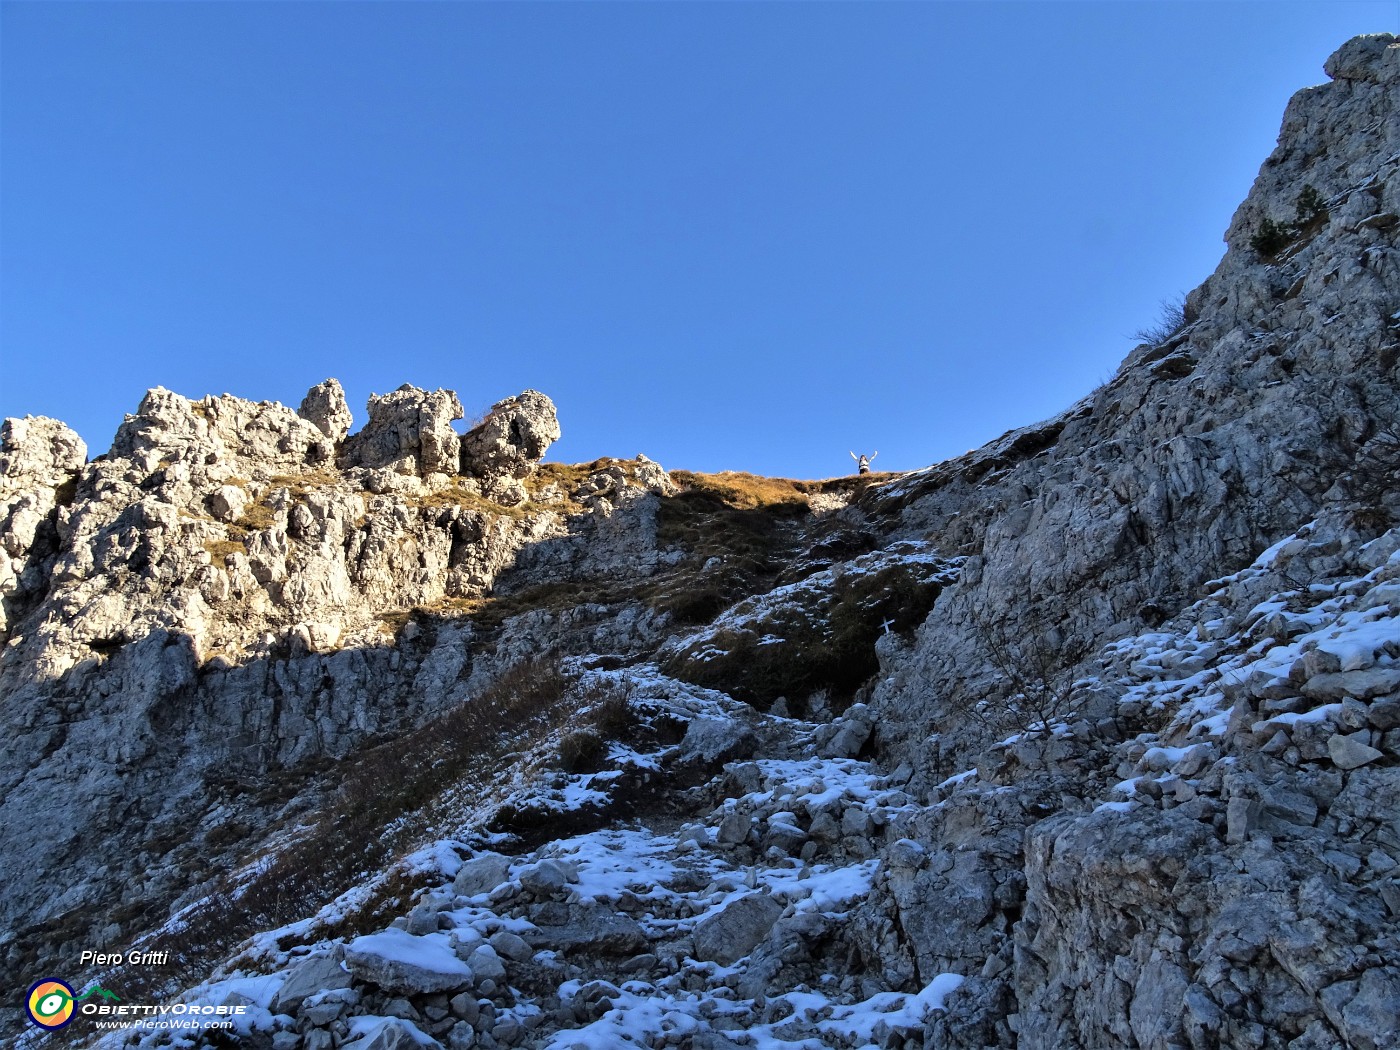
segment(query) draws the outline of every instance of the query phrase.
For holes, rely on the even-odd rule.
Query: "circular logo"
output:
[[[74,1018],[74,991],[67,983],[52,978],[36,982],[29,990],[27,1001],[28,1014],[33,1023],[45,1029],[56,1029],[64,1027]]]

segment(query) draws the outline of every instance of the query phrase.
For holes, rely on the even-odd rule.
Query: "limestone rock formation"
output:
[[[401,474],[414,474],[424,477],[434,474],[458,474],[457,435],[451,425],[463,417],[463,409],[455,393],[445,390],[430,392],[405,384],[387,395],[371,395],[368,404],[368,423],[350,444],[346,454],[350,462],[361,467],[388,469]]]
[[[484,478],[505,476],[517,479],[528,477],[543,458],[550,445],[561,437],[561,432],[554,403],[539,391],[527,390],[521,394],[496,403],[484,420],[461,438],[461,461],[463,471]]]
[[[43,417],[27,417],[23,419],[6,419],[0,432],[0,632],[7,632],[11,622],[43,593],[45,579],[57,550],[55,521],[59,505],[71,498],[72,480],[86,460],[86,446],[78,436],[61,422]]]
[[[331,378],[311,388],[301,403],[298,414],[312,423],[328,437],[338,443],[344,440],[349,431],[353,418],[346,401],[343,389],[338,380]]]

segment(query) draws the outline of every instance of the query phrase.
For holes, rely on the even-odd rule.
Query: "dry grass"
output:
[[[342,483],[342,478],[338,471],[328,468],[318,469],[296,474],[285,474],[273,475],[268,481],[268,491],[278,488],[286,488],[294,497],[317,489],[336,487]]]
[[[250,503],[235,523],[237,528],[250,532],[266,530],[275,524],[277,515],[273,509],[262,503]]]
[[[727,471],[714,474],[677,470],[671,472],[671,477],[684,491],[707,493],[715,496],[731,507],[742,510],[752,510],[780,506],[808,506],[808,493],[821,490],[822,483],[760,476],[742,472]]]
[[[611,457],[603,457],[590,462],[575,464],[551,463],[541,463],[536,471],[523,481],[525,485],[532,495],[551,485],[557,485],[566,492],[572,492],[591,475],[612,467],[622,467],[625,471],[630,461],[616,459]]]
[[[236,553],[246,553],[246,545],[240,540],[210,540],[204,542],[203,547],[209,553],[212,565],[222,565],[226,564],[228,557]]]
[[[535,511],[528,503],[516,506],[508,506],[494,502],[467,488],[461,479],[454,479],[448,486],[426,493],[403,497],[409,506],[428,508],[460,507],[486,514],[509,517],[519,520],[529,519]]]

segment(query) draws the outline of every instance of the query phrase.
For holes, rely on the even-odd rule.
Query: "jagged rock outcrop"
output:
[[[453,422],[463,418],[463,408],[455,393],[445,390],[430,392],[405,384],[387,395],[371,395],[367,408],[369,418],[365,427],[348,446],[347,457],[351,464],[371,468],[383,468],[402,474],[430,475],[458,473],[458,436],[451,426]]]
[[[331,378],[311,388],[303,400],[298,410],[298,415],[312,423],[324,434],[338,444],[346,438],[353,420],[341,385],[338,380]]]
[[[5,420],[0,435],[0,633],[7,633],[11,622],[43,595],[57,546],[55,519],[59,505],[71,498],[74,477],[86,460],[86,446],[74,432],[61,422],[43,417]]]
[[[550,445],[561,437],[555,406],[550,399],[537,391],[530,390],[495,404],[485,419],[462,438],[461,460],[464,470],[481,477],[508,475],[517,479],[529,476],[542,459]]]
[[[509,401],[495,451],[470,479],[459,475],[460,439],[449,424],[461,413],[455,393],[404,389],[371,400],[367,428],[347,438],[349,415],[339,383],[330,379],[309,391],[300,411],[225,395],[194,401],[158,388],[124,421],[108,454],[87,464],[83,443],[60,422],[38,419],[7,421],[0,457],[0,584],[4,589],[3,725],[14,744],[0,764],[0,821],[17,830],[40,810],[53,819],[53,833],[10,835],[4,870],[29,874],[7,898],[6,923],[43,929],[58,914],[74,915],[138,871],[148,899],[169,899],[188,888],[177,863],[148,865],[137,842],[114,864],[102,845],[138,819],[146,841],[157,841],[211,809],[210,783],[251,783],[270,772],[339,756],[374,734],[397,731],[436,709],[464,701],[492,672],[547,642],[517,630],[523,655],[472,654],[474,628],[446,620],[419,627],[408,610],[434,610],[441,616],[485,595],[524,548],[590,528],[585,516],[569,525],[570,487],[506,506],[480,494],[495,481],[514,485],[558,431],[549,399],[534,393]],[[645,617],[611,634],[624,649],[630,632],[648,638]],[[648,525],[624,526],[624,512],[615,523],[644,545]],[[66,892],[55,896],[45,881],[61,872]],[[568,638],[571,628],[537,626]],[[587,543],[570,549],[586,560]],[[52,783],[71,784],[54,798]]]
[[[1351,43],[1328,63],[1344,80],[1300,91],[1289,104],[1279,142],[1225,233],[1229,248],[1215,273],[1187,297],[1185,327],[1158,345],[1137,347],[1112,380],[1052,421],[1013,432],[986,448],[886,487],[877,499],[899,508],[906,527],[936,532],[945,551],[969,554],[960,585],[947,591],[900,670],[908,673],[876,700],[889,699],[883,735],[893,749],[905,731],[912,746],[944,715],[929,692],[906,687],[914,678],[938,683],[937,698],[981,695],[996,675],[987,658],[990,640],[1039,638],[1042,649],[1089,651],[1102,638],[1131,633],[1182,604],[1200,582],[1251,560],[1255,553],[1331,504],[1393,500],[1393,494],[1363,493],[1365,469],[1397,426],[1394,365],[1400,352],[1400,258],[1390,217],[1400,212],[1400,67],[1394,39],[1382,34]],[[1314,187],[1324,202],[1276,257],[1263,257],[1249,243],[1264,219],[1291,220],[1306,186]]]

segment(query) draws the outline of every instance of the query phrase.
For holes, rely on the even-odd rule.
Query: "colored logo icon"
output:
[[[27,1008],[30,1019],[38,1026],[51,1030],[64,1027],[73,1019],[75,995],[72,988],[64,982],[52,979],[36,982],[28,991]]]

